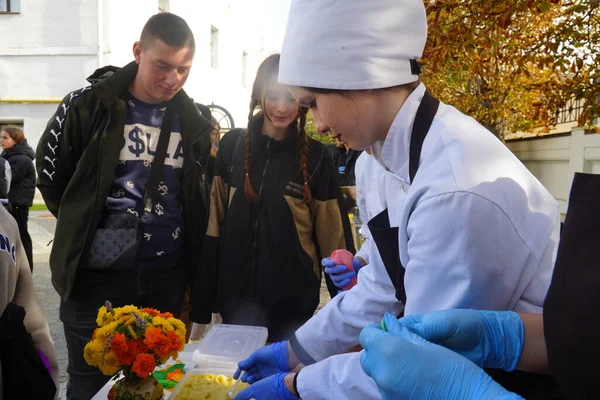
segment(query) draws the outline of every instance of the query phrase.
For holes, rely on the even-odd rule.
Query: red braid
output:
[[[304,194],[303,203],[306,204],[310,203],[312,197],[310,189],[308,183],[309,178],[307,165],[308,161],[308,140],[305,128],[306,121],[307,109],[303,107],[300,111],[299,128],[299,136],[300,158],[300,169],[304,183]]]

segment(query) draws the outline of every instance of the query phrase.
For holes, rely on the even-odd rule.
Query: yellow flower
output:
[[[108,351],[104,353],[102,362],[99,366],[101,372],[105,375],[111,376],[117,373],[120,369],[120,365],[117,357],[115,353],[111,351]]]
[[[172,324],[174,328],[178,331],[184,332],[185,335],[186,329],[186,328],[183,322],[178,319],[174,318],[168,318],[167,321],[171,324]]]
[[[171,331],[175,330],[171,324],[166,319],[157,316],[152,319],[152,324],[157,327],[161,326],[162,327],[164,331]]]
[[[114,309],[114,319],[115,321],[121,319],[121,317],[127,314],[130,314],[134,312],[139,312],[138,308],[132,305],[128,305],[126,306]]]
[[[98,366],[100,363],[103,349],[104,345],[96,340],[94,340],[87,343],[84,349],[84,358],[87,364],[94,366]]]
[[[123,316],[119,322],[119,323],[123,323],[126,326],[133,324],[136,320],[135,316]]]
[[[180,337],[183,342],[185,343],[186,335],[186,328],[183,322],[178,319],[174,318],[168,318],[168,322],[172,324],[172,325],[175,329],[176,334]]]
[[[98,311],[96,322],[100,328],[108,317],[106,307],[104,306],[102,306]]]
[[[135,331],[131,325],[128,325],[127,328],[129,332],[133,338],[134,339],[138,339],[138,337],[136,333],[135,332]]]
[[[97,329],[96,333],[96,337],[107,337],[114,333],[117,327],[117,322],[111,322],[102,327]]]

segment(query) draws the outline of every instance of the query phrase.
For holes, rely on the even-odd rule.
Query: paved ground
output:
[[[49,212],[32,212],[30,215],[29,230],[33,241],[34,265],[33,276],[39,302],[44,311],[50,327],[50,331],[55,344],[61,375],[61,390],[59,395],[59,399],[65,399],[65,389],[67,378],[66,369],[68,360],[66,346],[62,324],[59,319],[58,311],[60,300],[51,283],[48,259],[51,245],[47,244],[52,240],[55,228],[55,219]]]
[[[38,298],[48,320],[52,337],[54,341],[61,373],[61,386],[59,399],[66,399],[65,392],[66,383],[68,379],[66,369],[68,360],[66,346],[62,324],[59,319],[58,311],[60,299],[52,286],[50,278],[50,271],[48,261],[51,245],[48,243],[52,240],[55,229],[55,219],[49,212],[32,212],[30,216],[29,228],[33,241],[34,263],[34,271],[33,276]],[[323,284],[321,292],[321,303],[319,309],[330,299],[327,290]]]

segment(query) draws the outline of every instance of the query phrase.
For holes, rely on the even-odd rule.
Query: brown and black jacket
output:
[[[304,181],[299,167],[300,153],[297,130],[291,130],[283,140],[275,140],[261,134],[262,118],[257,116],[253,130],[250,177],[254,189],[262,200],[258,202],[249,202],[244,195],[246,148],[243,129],[229,131],[222,139],[216,161],[215,175],[211,192],[210,213],[207,235],[203,243],[202,268],[211,268],[210,274],[201,274],[203,280],[210,276],[217,285],[197,284],[197,288],[215,287],[216,292],[193,293],[192,320],[204,323],[207,315],[199,315],[200,307],[194,303],[205,304],[214,298],[225,323],[267,326],[269,330],[269,341],[285,339],[312,316],[320,302],[321,270],[320,260],[336,249],[354,249],[348,215],[343,212],[343,198],[331,157],[324,145],[313,139],[308,139],[308,183],[312,197],[310,204],[304,204]]]

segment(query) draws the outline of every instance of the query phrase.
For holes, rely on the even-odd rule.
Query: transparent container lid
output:
[[[267,329],[263,327],[236,325],[217,324],[212,326],[209,331],[198,345],[193,354],[193,361],[199,366],[211,367],[237,365],[238,362],[245,359],[256,350],[265,345],[268,335]]]

